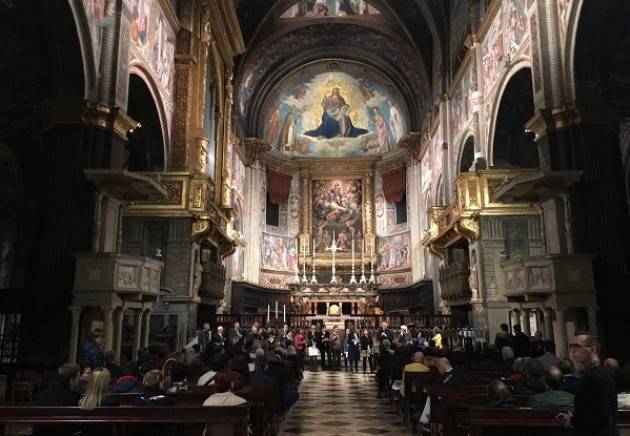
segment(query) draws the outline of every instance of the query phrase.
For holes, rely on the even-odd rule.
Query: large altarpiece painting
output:
[[[350,178],[346,179],[316,179],[311,182],[312,201],[311,205],[313,245],[316,253],[330,253],[330,248],[334,240],[341,253],[351,253],[352,243],[354,239],[355,252],[360,253],[363,246],[364,231],[363,226],[363,181],[359,178]]]

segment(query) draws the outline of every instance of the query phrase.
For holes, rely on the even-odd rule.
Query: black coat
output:
[[[525,333],[521,332],[514,335],[514,352],[516,357],[524,357],[529,356],[530,350],[530,341],[528,336]]]
[[[447,385],[455,386],[468,385],[473,384],[474,380],[472,375],[469,370],[463,367],[456,366],[449,372],[442,375],[441,379],[441,383]]]
[[[587,372],[581,380],[575,398],[575,409],[573,423],[577,436],[614,436],[618,434],[616,429],[617,421],[617,391],[615,383],[609,371],[601,366],[596,366]]]

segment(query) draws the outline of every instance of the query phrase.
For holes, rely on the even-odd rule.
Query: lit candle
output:
[[[287,323],[286,322],[286,305],[283,304],[283,324]]]
[[[267,318],[267,324],[269,324],[270,320],[270,306],[268,303]]]

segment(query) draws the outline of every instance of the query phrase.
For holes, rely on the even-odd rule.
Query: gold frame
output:
[[[337,179],[342,180],[362,179],[362,215],[363,233],[367,263],[377,258],[376,245],[374,207],[374,170],[377,157],[369,157],[367,158],[349,158],[335,159],[334,166],[330,160],[320,160],[316,161],[305,159],[295,160],[300,170],[300,195],[302,199],[302,207],[300,216],[299,253],[300,263],[303,255],[307,256],[306,263],[312,268],[312,193],[312,181],[317,180],[330,180]],[[332,253],[315,253],[315,267],[327,269],[332,267]],[[342,268],[349,268],[352,264],[352,257],[351,253],[338,254],[336,256],[336,265]],[[361,250],[355,247],[355,269],[360,272],[361,258]]]

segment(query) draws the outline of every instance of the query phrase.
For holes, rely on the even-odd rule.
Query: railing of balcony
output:
[[[452,263],[452,264],[444,266],[440,268],[440,281],[442,297],[445,300],[450,300],[466,298],[470,298],[472,294],[470,288],[469,281],[470,269],[468,263]]]
[[[211,263],[204,263],[204,271],[202,272],[201,283],[199,291],[199,295],[202,297],[221,299],[224,297],[224,289],[226,277],[225,268],[224,266]]]

